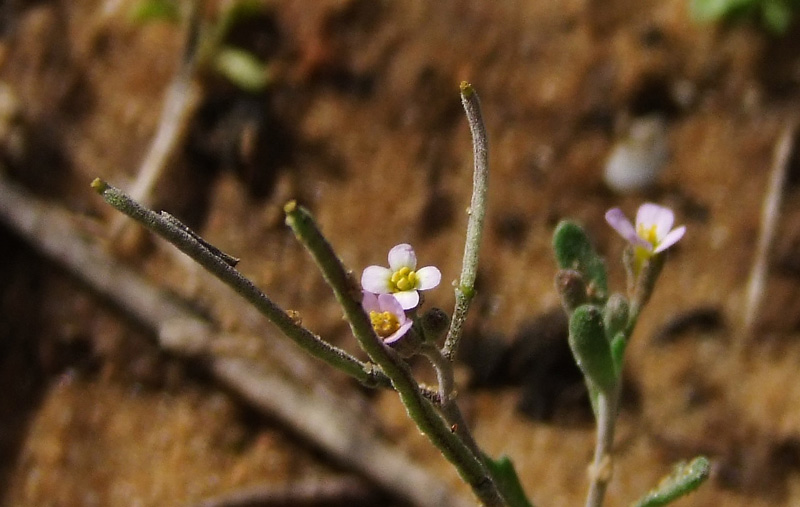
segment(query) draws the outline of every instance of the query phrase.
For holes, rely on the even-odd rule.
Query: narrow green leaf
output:
[[[706,457],[700,456],[688,463],[682,462],[675,465],[671,474],[662,479],[658,485],[633,505],[637,507],[658,507],[666,505],[693,491],[698,487],[708,478],[710,471],[710,463]]]
[[[498,487],[502,492],[507,502],[509,507],[533,507],[533,504],[528,500],[516,471],[512,462],[508,456],[504,455],[495,460],[488,456],[484,455],[487,465],[490,470],[492,476],[497,482]]]

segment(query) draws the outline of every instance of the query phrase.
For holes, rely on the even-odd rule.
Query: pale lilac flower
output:
[[[419,303],[419,296],[418,291],[431,289],[437,286],[441,280],[441,273],[435,266],[429,266],[416,270],[417,259],[412,247],[407,244],[399,244],[391,249],[388,255],[389,268],[378,266],[369,266],[362,273],[361,283],[363,290],[376,294],[391,294],[397,299],[404,310],[414,309]]]
[[[640,206],[637,212],[635,227],[618,207],[608,211],[605,216],[607,222],[624,238],[635,248],[636,257],[641,260],[647,259],[666,250],[682,238],[687,228],[683,226],[672,229],[674,222],[674,214],[671,209],[651,203],[645,203]]]
[[[413,321],[407,318],[403,309],[397,299],[392,294],[381,294],[377,295],[371,292],[363,291],[362,307],[368,315],[370,319],[372,326],[378,336],[388,345],[394,343],[405,335],[412,326]]]

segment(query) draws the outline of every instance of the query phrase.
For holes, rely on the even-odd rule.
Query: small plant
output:
[[[250,92],[259,92],[264,90],[269,82],[269,73],[267,65],[250,52],[225,43],[226,37],[238,23],[263,11],[263,3],[253,0],[237,0],[226,2],[222,11],[212,23],[201,18],[202,2],[187,9],[181,9],[175,0],[141,0],[134,4],[129,12],[129,17],[134,23],[143,24],[156,21],[163,21],[177,23],[183,20],[189,24],[189,50],[194,56],[194,65],[198,71],[214,71],[243,90]]]
[[[800,1],[796,0],[690,0],[690,11],[693,18],[699,22],[737,21],[747,19],[754,19],[760,22],[764,28],[776,35],[786,34],[790,27],[795,13],[800,7]]]
[[[345,268],[307,210],[291,200],[285,207],[286,223],[311,255],[342,308],[352,332],[369,360],[364,362],[303,327],[297,315],[283,310],[235,269],[238,260],[218,250],[166,212],[156,213],[98,178],[91,185],[108,203],[162,236],[238,292],[304,350],[368,386],[395,389],[413,422],[455,467],[481,503],[487,506],[532,507],[532,502],[526,495],[510,457],[490,458],[475,441],[457,403],[453,366],[467,312],[473,297],[486,204],[488,177],[487,139],[477,95],[469,83],[461,83],[461,96],[472,134],[475,162],[472,193],[461,275],[455,287],[455,306],[451,318],[441,309],[431,308],[423,312],[424,300],[420,292],[438,287],[443,275],[434,265],[417,269],[417,257],[411,245],[401,243],[389,250],[388,267],[373,265],[363,270],[359,284]],[[553,242],[558,266],[557,287],[569,319],[569,344],[586,381],[597,422],[597,444],[591,469],[587,507],[599,507],[603,502],[606,488],[612,477],[614,428],[617,415],[625,350],[641,311],[649,299],[665,259],[666,250],[683,237],[686,227],[673,228],[674,214],[668,209],[651,203],[640,206],[634,225],[617,208],[607,212],[606,219],[629,243],[623,257],[628,275],[628,294],[608,293],[606,267],[581,226],[563,221],[556,229]],[[688,464],[679,464],[673,473],[635,504],[641,506],[664,505],[696,488],[708,475],[708,461],[701,456]],[[412,356],[424,356],[438,377],[435,390],[416,381],[406,359]]]

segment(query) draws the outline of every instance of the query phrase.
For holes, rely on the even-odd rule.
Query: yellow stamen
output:
[[[372,326],[379,337],[386,338],[390,336],[400,328],[400,323],[397,317],[392,313],[388,311],[380,312],[374,311],[370,311],[369,315]]]
[[[392,274],[390,280],[392,287],[392,292],[399,292],[411,290],[417,287],[418,279],[416,272],[407,267],[403,267]]]
[[[657,229],[656,224],[648,227],[641,225],[637,228],[637,235],[641,238],[648,242],[655,247],[658,243]]]

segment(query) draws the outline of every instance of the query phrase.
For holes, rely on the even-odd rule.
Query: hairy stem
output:
[[[237,271],[229,260],[168,214],[158,214],[136,202],[123,192],[98,178],[93,181],[92,186],[108,204],[139,222],[171,243],[233,289],[255,307],[287,336],[309,353],[366,385],[389,387],[391,384],[388,378],[375,366],[361,361],[346,352],[326,342],[312,332],[298,324],[290,315],[278,306],[251,282]]]
[[[472,135],[474,160],[473,191],[470,205],[461,276],[455,291],[456,301],[450,327],[443,349],[444,356],[452,361],[457,351],[469,307],[475,292],[475,284],[479,255],[479,250],[487,204],[488,176],[488,140],[477,93],[469,83],[461,82],[461,97]]]
[[[483,454],[478,446],[465,422],[458,406],[455,402],[455,386],[452,362],[448,360],[434,344],[426,344],[421,349],[421,353],[427,357],[433,365],[437,375],[438,387],[438,398],[440,411],[450,426],[451,430],[458,435],[477,457],[481,458]]]
[[[603,503],[607,487],[612,477],[613,471],[613,459],[612,452],[617,412],[617,407],[621,382],[609,392],[600,392],[597,398],[597,438],[593,460],[590,470],[590,486],[585,507],[600,507]]]
[[[435,407],[423,393],[407,365],[398,355],[383,343],[373,330],[371,322],[361,306],[361,292],[356,282],[343,266],[330,245],[319,230],[308,211],[292,202],[286,205],[287,223],[314,258],[344,311],[354,335],[363,349],[391,380],[409,415],[419,428],[456,468],[461,476],[471,487],[476,496],[487,506],[504,506],[506,503],[482,461],[438,414]]]

